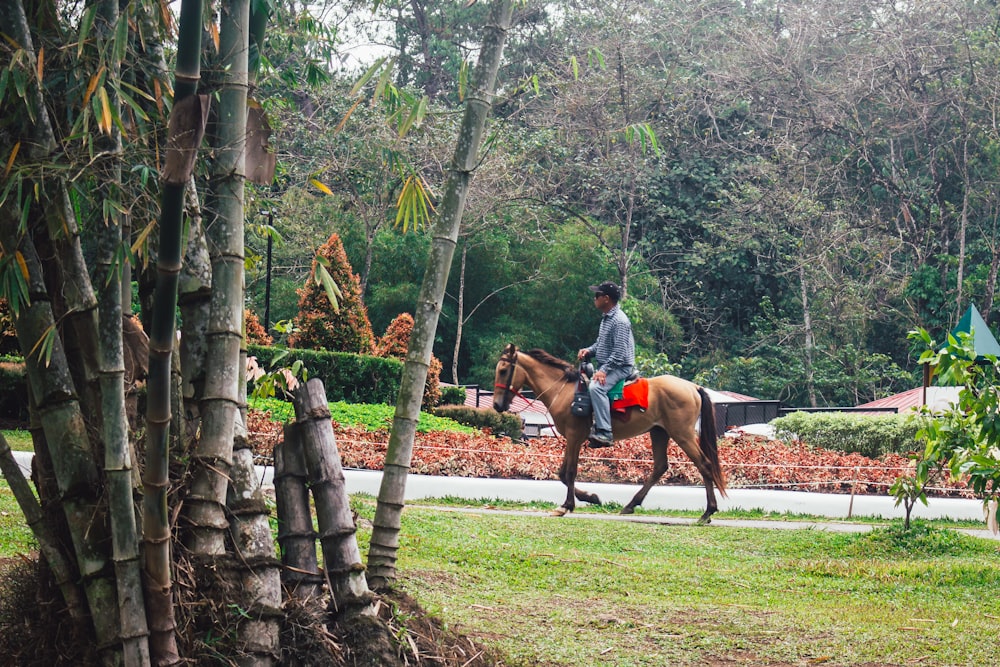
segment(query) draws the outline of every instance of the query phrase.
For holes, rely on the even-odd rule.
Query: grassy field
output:
[[[865,534],[655,525],[450,512],[412,507],[405,512],[399,564],[402,586],[427,609],[455,629],[498,648],[516,665],[1000,665],[996,630],[1000,623],[1000,544],[923,524],[904,538],[897,527]],[[372,518],[374,504],[356,503],[362,517]]]
[[[1000,643],[996,642],[1000,618],[1000,542],[970,537],[934,524],[919,524],[905,537],[897,526],[868,533],[838,533],[815,530],[772,530],[554,519],[539,511],[538,516],[506,516],[474,509],[455,512],[458,500],[445,508],[408,507],[403,516],[398,584],[449,627],[502,651],[509,666],[744,665],[866,665],[979,666],[1000,664]],[[0,558],[28,552],[35,547],[6,484],[0,480]],[[375,504],[371,497],[356,496],[352,504],[359,514],[359,542],[366,553]]]

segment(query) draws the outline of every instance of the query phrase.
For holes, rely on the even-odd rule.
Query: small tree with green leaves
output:
[[[371,354],[374,346],[374,335],[361,295],[360,283],[348,260],[339,234],[333,234],[319,250],[313,264],[313,277],[300,291],[299,313],[294,320],[295,332],[289,336],[290,347],[323,349],[334,351]]]
[[[939,413],[922,412],[923,425],[916,435],[926,443],[924,450],[913,455],[915,466],[913,476],[898,478],[890,491],[906,509],[905,528],[909,528],[910,513],[917,500],[927,505],[926,490],[933,479],[946,469],[953,478],[966,478],[971,489],[988,506],[1000,496],[1000,376],[1000,362],[995,355],[976,356],[972,336],[960,332],[957,338],[949,334],[946,345],[938,346],[924,329],[919,329],[910,333],[910,339],[923,342],[927,349],[920,356],[919,363],[931,367],[940,384],[947,386],[961,386],[958,403]]]

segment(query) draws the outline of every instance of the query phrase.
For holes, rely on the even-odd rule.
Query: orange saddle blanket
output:
[[[648,383],[646,378],[640,378],[634,382],[624,385],[622,389],[622,396],[619,398],[614,398],[611,403],[611,409],[613,413],[625,413],[628,408],[633,407],[638,407],[642,410],[648,409]]]

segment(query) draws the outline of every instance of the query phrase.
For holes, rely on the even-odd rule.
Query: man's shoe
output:
[[[613,437],[609,434],[595,432],[591,432],[589,436],[588,447],[593,449],[609,447],[613,445]]]

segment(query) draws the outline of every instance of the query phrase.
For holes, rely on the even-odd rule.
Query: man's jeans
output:
[[[592,379],[589,383],[588,388],[592,403],[594,416],[594,431],[600,435],[608,435],[612,432],[610,412],[610,401],[608,393],[617,383],[631,375],[633,369],[623,370],[610,368],[607,372],[607,377],[603,385]]]

